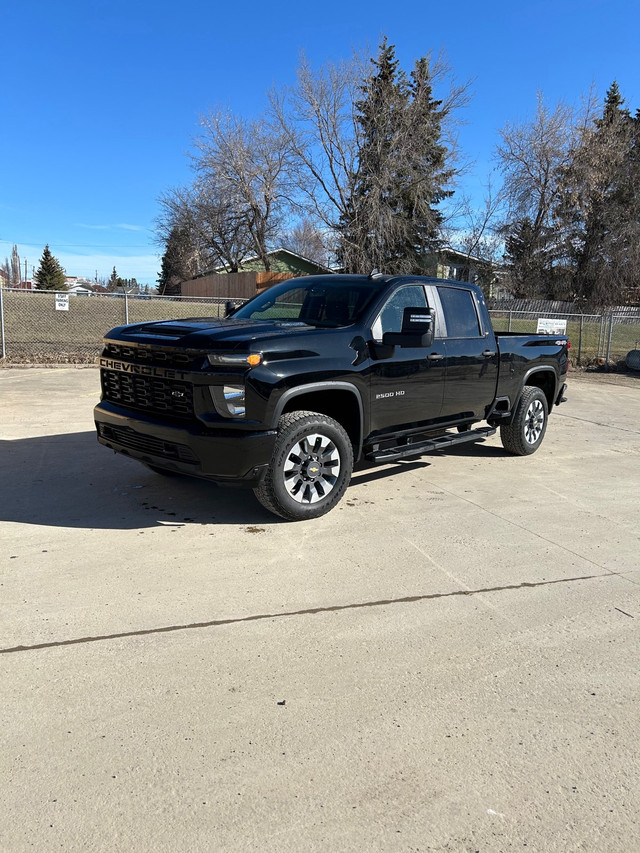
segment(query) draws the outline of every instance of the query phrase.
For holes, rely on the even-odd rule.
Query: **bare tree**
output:
[[[232,215],[232,230],[243,220],[252,242],[255,252],[263,263],[265,270],[269,270],[269,246],[281,223],[288,196],[286,186],[288,147],[286,137],[269,126],[265,119],[246,121],[226,111],[218,110],[201,117],[202,132],[196,143],[199,152],[195,158],[195,167],[201,191],[209,191],[218,208],[224,198]]]
[[[365,67],[363,59],[355,54],[350,61],[326,64],[318,70],[314,70],[303,54],[298,68],[296,84],[280,91],[273,89],[269,94],[271,120],[273,125],[285,138],[290,152],[289,174],[298,208],[327,228],[333,228],[347,213],[352,196],[354,177],[357,167],[359,137],[355,115],[355,104],[359,84],[364,77]]]
[[[331,250],[327,232],[320,229],[310,217],[304,217],[292,228],[282,234],[281,241],[282,246],[308,259],[327,265],[331,255]]]
[[[237,272],[244,258],[256,252],[249,228],[245,209],[218,184],[213,174],[206,174],[197,178],[191,186],[169,190],[159,197],[161,212],[156,221],[159,240],[166,248],[170,238],[175,239],[175,233],[183,234],[183,246],[180,254],[189,277],[216,267],[222,267],[228,272]]]
[[[500,220],[503,209],[504,197],[501,189],[495,189],[491,176],[489,176],[481,205],[474,205],[468,196],[463,196],[456,219],[456,229],[449,232],[449,243],[457,246],[466,256],[466,269],[464,273],[464,280],[470,280],[471,270],[477,263],[477,258],[484,262],[480,271],[480,286],[490,285],[494,265],[498,259],[503,241],[500,235]]]
[[[586,100],[581,115],[564,103],[558,103],[552,111],[545,104],[542,94],[538,93],[537,109],[532,121],[519,124],[507,124],[500,132],[501,142],[497,148],[497,154],[504,180],[503,190],[508,210],[502,232],[505,239],[516,291],[524,295],[533,295],[554,290],[554,279],[562,279],[564,261],[560,228],[554,214],[563,191],[561,176],[572,160],[580,139],[581,129],[591,120],[594,104],[591,96]]]
[[[573,287],[577,297],[594,306],[615,305],[624,299],[626,292],[637,286],[637,274],[640,258],[640,111],[632,118],[615,81],[607,92],[600,116],[583,128],[571,162],[562,172],[563,196],[557,212],[564,226],[566,254],[574,263]]]
[[[14,244],[12,249],[11,262],[11,285],[19,285],[22,280],[22,275],[20,257],[19,257],[17,245]]]
[[[294,200],[303,213],[319,222],[324,230],[333,231],[343,244],[350,241],[343,225],[354,220],[356,188],[361,178],[364,131],[358,106],[370,81],[368,59],[357,52],[348,62],[328,63],[316,70],[302,55],[294,87],[270,92],[271,115],[274,125],[285,134],[290,148],[290,173],[296,193]],[[448,168],[454,163],[457,150],[456,112],[469,100],[469,83],[456,84],[443,54],[434,57],[429,55],[421,60],[422,79],[416,64],[412,104],[401,138],[405,153],[409,160],[416,142],[425,143],[420,134],[425,128],[424,113],[431,100],[431,86],[437,83],[445,92],[437,105],[440,139],[446,151]],[[391,209],[383,224],[379,216],[372,227],[380,235],[396,229],[407,215],[428,228],[425,219],[426,211],[416,208],[417,188],[425,181],[433,177],[433,164],[424,171],[425,161],[419,164],[417,154],[412,165],[415,174],[406,182],[407,196],[412,194],[411,185],[413,180],[413,198],[408,200],[409,210],[400,215]],[[353,238],[353,266],[362,266],[360,238]],[[453,170],[447,178],[454,179]]]

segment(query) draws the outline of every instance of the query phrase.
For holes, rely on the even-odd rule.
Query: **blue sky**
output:
[[[187,156],[200,114],[220,103],[248,117],[262,110],[269,86],[292,83],[301,50],[316,64],[349,56],[354,48],[376,48],[383,32],[396,44],[399,61],[407,70],[419,55],[444,48],[458,80],[473,78],[473,99],[464,112],[460,143],[465,156],[476,162],[463,188],[476,195],[491,168],[498,127],[531,116],[540,89],[551,106],[560,98],[575,104],[593,83],[601,96],[615,78],[630,108],[640,108],[640,76],[637,43],[640,19],[639,0],[543,0],[534,3],[486,2],[433,3],[327,0],[323,3],[273,2],[220,3],[203,0],[0,0],[0,21],[3,43],[0,59],[0,260],[9,255],[15,242],[31,276],[46,242],[70,275],[108,277],[114,264],[119,275],[154,285],[162,252],[153,239],[158,194],[191,180]]]

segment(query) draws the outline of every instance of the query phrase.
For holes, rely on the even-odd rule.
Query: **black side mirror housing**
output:
[[[229,300],[228,299],[225,303],[225,311],[224,316],[227,317],[231,316],[235,310],[235,305],[233,301]]]
[[[384,332],[382,341],[384,346],[396,346],[409,348],[414,347],[428,347],[432,345],[434,338],[434,310],[423,307],[405,307],[403,313],[402,332]]]

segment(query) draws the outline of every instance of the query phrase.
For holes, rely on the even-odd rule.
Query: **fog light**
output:
[[[245,389],[243,385],[225,385],[223,388],[223,393],[227,409],[230,415],[234,417],[244,417],[245,413]]]

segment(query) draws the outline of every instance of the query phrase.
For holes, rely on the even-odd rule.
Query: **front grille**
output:
[[[160,348],[149,348],[138,346],[128,346],[107,342],[103,354],[104,356],[122,359],[126,361],[143,364],[152,364],[156,365],[182,367],[190,365],[195,357],[193,352]]]
[[[98,427],[99,435],[106,440],[116,443],[120,446],[167,459],[179,461],[191,464],[197,464],[198,460],[188,446],[166,441],[141,434],[128,427],[116,427],[99,422]]]
[[[141,411],[162,414],[184,419],[193,417],[193,386],[188,382],[141,375],[133,375],[102,368],[101,373],[103,399],[130,408]]]

